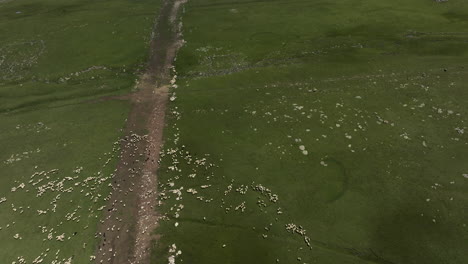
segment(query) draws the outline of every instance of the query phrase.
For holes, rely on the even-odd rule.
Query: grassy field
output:
[[[145,66],[152,27],[160,4],[159,0],[130,1],[126,0],[106,1],[72,0],[65,1],[51,0],[36,1],[28,0],[0,1],[0,241],[0,263],[90,263],[90,256],[95,255],[96,243],[95,234],[103,205],[110,190],[109,186],[119,148],[119,142],[130,105],[128,101],[111,99],[129,93],[134,86],[139,71]]]
[[[177,82],[173,87],[160,169],[158,175],[161,219],[151,259],[155,263],[301,263],[463,264],[468,262],[467,242],[468,138],[468,2],[457,0],[441,3],[431,0],[393,1],[329,0],[191,0],[184,6],[183,27],[185,43],[176,60]],[[160,0],[70,1],[0,0],[0,240],[0,259],[2,263],[90,263],[96,249],[95,231],[107,198],[119,151],[119,141],[131,106],[127,99],[138,75],[146,67],[152,26],[160,6]]]
[[[177,83],[168,115],[169,121],[159,178],[162,220],[157,231],[161,235],[153,253],[154,263],[241,263],[351,263],[460,264],[468,262],[467,242],[468,138],[467,122],[468,108],[468,2],[455,0],[443,3],[427,0],[384,0],[376,1],[342,0],[263,1],[191,0],[186,4],[183,18],[185,46],[179,52],[176,65]]]

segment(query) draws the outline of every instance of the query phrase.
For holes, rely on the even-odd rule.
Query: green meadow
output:
[[[166,119],[167,123],[158,174],[158,211],[160,220],[153,243],[151,263],[235,264],[258,263],[294,263],[463,264],[468,262],[467,241],[468,195],[468,1],[454,0],[440,3],[432,0],[288,0],[190,0],[184,5],[181,17],[184,45],[178,52]],[[0,263],[92,263],[97,247],[96,231],[110,191],[126,120],[131,106],[128,96],[147,64],[150,38],[161,0],[41,0],[0,0]]]
[[[110,189],[111,178],[119,152],[119,141],[130,106],[129,101],[113,99],[131,92],[138,74],[145,66],[151,32],[160,2],[155,0],[129,1],[125,0],[109,1],[71,0],[66,1],[50,0],[37,1],[27,0],[0,1],[0,242],[0,263],[89,263],[96,250],[95,234],[102,210]]]
[[[161,222],[156,232],[160,237],[154,244],[153,263],[319,263],[324,264],[349,263],[460,264],[468,262],[467,242],[468,138],[468,2],[452,0],[443,3],[427,0],[402,1],[318,0],[265,1],[191,0],[186,4],[182,19],[185,44],[179,52],[176,62],[177,80],[167,115],[168,119],[161,167],[158,175]]]

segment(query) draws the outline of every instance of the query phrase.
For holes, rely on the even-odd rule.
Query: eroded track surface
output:
[[[137,91],[131,96],[132,106],[125,129],[125,136],[121,141],[121,153],[112,184],[112,192],[107,198],[108,204],[104,211],[97,237],[101,240],[98,246],[96,256],[96,263],[121,264],[136,264],[149,262],[151,241],[155,239],[153,232],[158,222],[158,216],[155,209],[157,202],[157,175],[159,154],[162,143],[166,105],[168,101],[168,85],[171,78],[171,69],[177,50],[182,46],[181,26],[178,21],[179,10],[186,0],[165,0],[154,28],[152,36],[150,56],[147,70],[140,79],[137,85]]]

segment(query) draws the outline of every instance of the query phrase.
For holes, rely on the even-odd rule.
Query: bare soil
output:
[[[181,26],[176,24],[180,8],[186,0],[165,0],[154,28],[150,45],[150,56],[147,70],[141,77],[137,87],[137,92],[131,94],[132,107],[127,120],[125,131],[125,136],[121,141],[121,154],[112,184],[112,192],[107,198],[108,203],[100,223],[99,232],[95,235],[100,240],[96,255],[96,263],[123,264],[134,264],[149,263],[149,259],[152,242],[156,238],[153,233],[158,223],[158,216],[155,209],[157,204],[157,175],[159,154],[162,146],[166,107],[168,101],[169,81],[171,77],[171,69],[177,50],[182,46]]]

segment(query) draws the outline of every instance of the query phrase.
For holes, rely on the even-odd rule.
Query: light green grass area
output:
[[[162,167],[158,175],[160,195],[163,203],[160,214],[167,217],[156,231],[163,236],[154,244],[153,263],[165,263],[174,259],[176,263],[319,263],[324,264],[349,263],[460,264],[468,262],[467,242],[468,138],[468,2],[455,0],[443,3],[427,0],[404,1],[398,0],[362,1],[358,0],[246,1],[191,0],[186,4],[183,18],[185,46],[179,51],[176,66],[178,73],[175,101],[171,103]]]
[[[160,0],[132,1],[128,0],[108,1],[70,0],[65,1],[51,0],[38,1],[24,0],[9,1],[0,1],[0,230],[0,263],[7,263],[68,263],[90,263],[90,256],[95,255],[96,245],[95,234],[103,205],[110,190],[109,184],[119,150],[119,141],[130,106],[127,101],[97,99],[127,93],[133,88],[139,70],[145,66],[152,27],[160,4]]]

